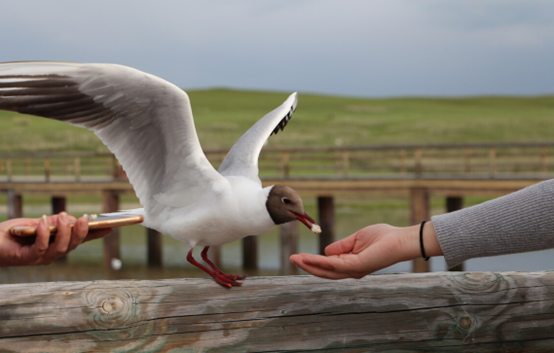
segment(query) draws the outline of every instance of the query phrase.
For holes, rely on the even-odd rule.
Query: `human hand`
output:
[[[84,217],[79,218],[78,220],[64,212],[59,214],[38,219],[21,218],[10,220],[0,223],[0,266],[44,265],[52,263],[56,259],[65,255],[76,248],[82,242],[100,238],[110,233],[112,229],[107,229],[88,231],[88,220]],[[37,235],[33,244],[25,244],[24,238],[15,237],[9,233],[9,229],[15,226],[37,226]],[[50,232],[47,227],[50,225],[56,225],[58,229],[54,242],[50,243]],[[73,227],[69,225],[75,223]]]
[[[419,225],[408,227],[395,227],[385,224],[378,224],[366,227],[343,239],[329,245],[325,250],[326,256],[307,254],[299,254],[291,255],[290,261],[307,272],[316,276],[330,279],[361,278],[368,274],[402,261],[405,261],[421,257],[421,252],[419,242]],[[427,221],[424,228],[424,239],[425,249],[428,256],[437,256],[442,254],[432,223]]]

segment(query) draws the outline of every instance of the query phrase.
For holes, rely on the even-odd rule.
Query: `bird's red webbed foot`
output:
[[[192,264],[202,270],[208,274],[219,284],[226,287],[230,288],[234,286],[242,286],[242,282],[236,282],[239,280],[244,280],[248,275],[239,275],[227,274],[220,270],[216,265],[211,262],[207,256],[207,253],[209,249],[209,246],[206,246],[203,250],[201,254],[202,258],[210,267],[208,268],[201,264],[196,261],[192,256],[193,248],[188,252],[187,256],[187,260]]]

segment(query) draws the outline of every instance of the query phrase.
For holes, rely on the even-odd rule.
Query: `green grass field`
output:
[[[269,146],[311,146],[413,143],[470,142],[511,142],[550,141],[554,133],[554,97],[495,97],[473,98],[421,98],[367,99],[321,96],[300,93],[297,110],[287,128],[269,140]],[[253,123],[283,102],[289,94],[225,90],[188,91],[199,137],[204,148],[229,148]],[[25,116],[10,112],[0,111],[0,153],[35,151],[108,151],[91,132],[59,122],[36,117]]]

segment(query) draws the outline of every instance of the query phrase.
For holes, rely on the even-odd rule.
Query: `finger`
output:
[[[352,252],[353,249],[356,242],[357,233],[353,234],[329,245],[325,248],[325,254],[329,256],[333,255],[346,254]]]
[[[43,216],[39,221],[37,225],[37,236],[34,243],[31,248],[31,253],[33,257],[39,258],[43,256],[46,252],[49,246],[50,234],[49,226],[49,222],[46,216]]]
[[[68,215],[64,212],[61,212],[57,218],[57,231],[55,241],[50,246],[44,257],[44,261],[48,263],[66,254],[67,252],[71,237],[71,228]]]
[[[305,254],[291,255],[290,260],[291,262],[300,264],[304,264],[317,267],[331,271],[335,271],[335,267],[329,262],[326,256],[307,254],[303,253]]]
[[[339,255],[326,256],[312,255],[306,256],[303,260],[304,263],[314,266],[333,271],[339,273],[349,274],[358,272],[363,267],[361,263],[358,255],[352,254],[341,254]]]
[[[349,275],[341,273],[336,272],[332,270],[313,265],[305,262],[303,257],[300,255],[295,255],[291,256],[291,262],[292,262],[303,270],[313,275],[324,278],[329,279],[342,279],[350,277]]]
[[[72,231],[71,239],[68,248],[69,251],[73,250],[84,241],[87,236],[88,232],[88,221],[86,217],[81,217],[76,221]]]
[[[20,254],[17,263],[19,265],[32,265],[41,264],[43,257],[47,251],[50,237],[49,224],[48,220],[45,215],[42,218],[37,220],[37,225],[36,223],[37,231],[36,230],[37,235],[33,244],[29,246],[21,246],[19,250]]]
[[[332,272],[336,274],[340,274],[341,278],[360,278],[371,272],[366,269],[360,256],[356,254],[344,254],[329,256],[325,256],[306,254],[302,254],[302,262],[306,265],[315,267]]]

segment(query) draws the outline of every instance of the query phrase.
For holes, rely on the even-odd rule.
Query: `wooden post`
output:
[[[242,239],[242,246],[243,252],[242,256],[243,260],[243,269],[258,269],[258,244],[256,236],[248,236]]]
[[[294,275],[298,275],[298,268],[290,263],[289,258],[292,254],[298,253],[299,222],[293,221],[280,225],[280,253],[281,257],[280,266],[280,274],[285,276]]]
[[[448,196],[446,199],[446,212],[448,213],[460,210],[463,208],[463,199],[462,197],[454,196]],[[464,264],[462,263],[448,270],[451,271],[464,271]]]
[[[464,169],[466,173],[471,173],[472,168],[471,167],[472,153],[472,149],[470,148],[466,148],[465,151],[465,167]]]
[[[50,181],[51,171],[50,159],[49,157],[45,157],[44,161],[44,165],[45,181],[48,182]]]
[[[542,174],[546,174],[547,172],[547,148],[546,146],[542,146],[541,148],[540,157],[540,171]]]
[[[72,168],[73,168],[70,162],[70,157],[65,157],[63,162],[64,166],[65,175],[68,176],[72,174]],[[74,167],[74,164],[73,165]]]
[[[125,171],[124,171],[122,166],[114,154],[112,161],[113,161],[113,178],[117,180],[122,179],[124,180],[128,178],[127,177]]]
[[[318,200],[318,222],[322,229],[322,232],[319,237],[319,253],[323,255],[326,247],[334,241],[335,218],[334,203],[334,198],[331,196],[319,196],[317,200]]]
[[[162,267],[162,235],[157,231],[153,229],[147,228],[147,259],[148,267]]]
[[[20,218],[23,217],[23,213],[22,196],[21,194],[16,194],[14,190],[10,188],[7,192],[8,214],[8,219]]]
[[[407,170],[406,169],[406,151],[405,149],[401,149],[400,152],[400,172],[401,174],[405,174]]]
[[[111,175],[112,179],[116,179],[116,167],[115,156],[113,155],[108,155],[105,160],[106,164],[106,170],[108,175]]]
[[[221,267],[221,247],[219,246],[211,246],[209,249],[208,253],[208,257],[217,267]]]
[[[342,152],[342,161],[343,177],[348,177],[350,168],[350,155],[348,150],[346,150]]]
[[[290,174],[290,157],[289,152],[285,151],[281,153],[281,168],[283,172],[283,177],[285,178],[289,178]]]
[[[446,199],[446,210],[448,213],[452,212],[457,211],[463,208],[463,197],[455,196],[448,196]]]
[[[52,214],[57,214],[61,212],[66,211],[66,197],[64,196],[52,196],[51,201],[52,210]]]
[[[497,170],[496,165],[496,155],[497,157],[496,149],[493,147],[489,149],[489,176],[492,178],[494,178],[496,174]]]
[[[110,270],[112,269],[112,259],[120,259],[120,249],[119,228],[113,228],[112,233],[104,237],[104,255],[103,264],[105,269]],[[119,196],[116,191],[110,190],[103,190],[103,213],[116,212],[119,208]]]
[[[57,214],[61,212],[66,211],[66,197],[64,196],[52,196],[51,199],[52,214]],[[56,260],[56,262],[61,263],[67,263],[67,256],[62,256]]]
[[[28,176],[30,175],[31,171],[31,165],[30,158],[26,157],[28,158],[25,158],[25,175]]]
[[[6,161],[6,166],[7,180],[10,181],[12,180],[12,161],[9,157]]]
[[[412,188],[410,193],[411,199],[411,224],[420,224],[423,220],[427,220],[430,218],[429,197],[429,193],[427,189],[423,188]],[[413,260],[413,272],[419,273],[422,272],[429,272],[429,263],[422,258],[417,259]]]
[[[415,174],[418,178],[419,177],[421,176],[423,169],[422,162],[423,156],[423,152],[421,148],[417,148],[415,151],[415,157],[414,155],[415,161],[415,168],[414,166]]]
[[[74,169],[75,179],[76,181],[80,181],[81,177],[81,161],[79,157],[75,157],[74,160]]]

